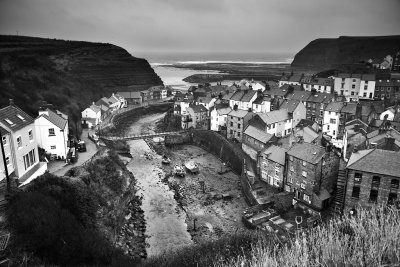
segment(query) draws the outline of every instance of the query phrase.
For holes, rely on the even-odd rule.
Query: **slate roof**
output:
[[[330,78],[316,78],[312,79],[309,83],[309,84],[314,85],[320,85],[329,86],[333,86],[333,82],[334,80]]]
[[[266,143],[272,139],[273,135],[259,129],[251,125],[250,125],[245,129],[244,134],[245,134],[265,144]]]
[[[283,109],[289,112],[289,113],[293,113],[294,111],[300,103],[300,101],[296,100],[285,100],[281,105],[279,108],[279,109]]]
[[[0,122],[7,128],[14,132],[23,128],[33,123],[34,123],[34,119],[31,117],[26,113],[19,108],[13,105],[11,105],[0,109]],[[8,120],[9,122],[5,121]],[[12,124],[8,123],[11,122]]]
[[[245,117],[245,116],[250,112],[246,110],[241,110],[237,109],[239,110],[231,110],[228,115],[241,118]]]
[[[307,127],[303,127],[302,129],[296,131],[295,136],[302,136],[304,141],[304,142],[308,143],[312,143],[313,141],[319,137],[319,135],[315,130],[308,126]]]
[[[109,103],[107,98],[105,97],[102,98],[95,103],[98,107],[99,106],[103,105],[109,107],[110,105],[110,103]]]
[[[252,103],[255,104],[261,104],[265,101],[271,101],[271,98],[267,96],[261,95],[257,97],[256,100]]]
[[[338,112],[340,112],[344,105],[343,106],[343,102],[332,102],[330,103],[326,106],[325,111]]]
[[[92,104],[89,108],[96,112],[96,113],[100,112],[100,107],[96,105],[94,105]]]
[[[291,87],[295,90],[293,91],[303,91],[302,87],[299,85],[295,85],[286,84],[282,85],[281,87],[278,87],[282,90],[284,90],[288,91],[289,89],[289,87]]]
[[[397,177],[400,177],[400,153],[392,151],[377,149],[371,150],[362,150],[352,154],[347,165],[347,168],[350,169],[379,174]]]
[[[235,92],[230,99],[230,100],[239,101],[241,100],[245,93],[245,91],[239,90]]]
[[[355,115],[356,114],[357,104],[358,103],[343,103],[343,108],[341,109],[341,113],[346,113]]]
[[[303,76],[304,75],[295,74],[289,77],[289,82],[300,82]]]
[[[201,105],[192,105],[188,107],[191,108],[194,112],[195,113],[207,112],[207,110],[204,106],[200,104]]]
[[[278,146],[272,145],[271,145],[262,152],[262,154],[266,156],[269,160],[273,161],[281,165],[285,165],[285,157],[287,150],[287,149]]]
[[[296,126],[296,128],[303,128],[308,126],[312,127],[313,126],[315,122],[311,120],[305,119],[301,119],[299,123]]]
[[[57,127],[60,129],[65,129],[65,127],[68,121],[69,120],[65,119],[51,110],[50,109],[46,109],[46,110],[48,113],[48,115],[44,113],[38,116],[38,118],[41,117],[43,117],[52,123]]]
[[[219,115],[226,115],[230,113],[231,112],[231,108],[229,107],[224,107],[220,108],[217,108],[216,111],[218,114]]]
[[[212,97],[207,96],[205,97],[198,97],[196,101],[196,102],[209,104],[214,98]]]
[[[288,93],[288,91],[287,90],[283,90],[280,88],[274,88],[276,89],[272,89],[268,91],[264,91],[265,94],[268,95],[275,96],[279,96],[283,97],[287,95]]]
[[[325,148],[321,146],[304,142],[302,143],[297,143],[292,146],[287,153],[292,156],[299,159],[303,160],[312,164],[317,164],[322,158],[325,154]]]
[[[127,99],[130,98],[128,99],[135,98],[141,98],[140,92],[136,91],[137,92],[118,92],[116,93],[123,97]]]
[[[257,91],[252,90],[248,90],[243,96],[241,99],[242,102],[249,102],[254,96],[255,95],[257,94]]]
[[[257,114],[267,125],[278,122],[286,120],[290,119],[289,118],[288,112],[285,110],[277,110],[273,111],[265,113],[257,113]]]
[[[295,89],[295,91],[287,96],[287,99],[290,99],[302,101],[307,101],[307,100],[310,96],[312,93],[309,91],[296,91]]]
[[[319,92],[315,94],[311,94],[307,100],[307,102],[320,103],[327,103],[331,102],[331,100],[335,97],[331,94],[327,93],[319,93]]]

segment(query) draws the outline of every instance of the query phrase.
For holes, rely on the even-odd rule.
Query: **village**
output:
[[[227,85],[221,83],[192,86],[186,91],[180,91],[164,86],[154,86],[142,91],[117,91],[109,97],[103,97],[81,111],[82,138],[77,138],[68,124],[68,116],[45,102],[39,109],[37,118],[33,118],[15,105],[12,98],[8,107],[0,108],[0,127],[2,143],[1,180],[4,193],[11,187],[23,187],[47,171],[63,175],[68,168],[84,163],[77,159],[86,152],[86,147],[93,147],[85,160],[91,157],[99,146],[104,146],[103,140],[111,140],[105,130],[113,125],[114,118],[140,107],[148,107],[162,103],[171,104],[171,114],[180,120],[180,124],[173,134],[183,140],[204,131],[219,140],[233,151],[237,151],[239,166],[223,160],[224,146],[216,153],[207,154],[207,147],[192,146],[196,142],[179,141],[182,147],[167,147],[170,139],[165,135],[157,139],[148,138],[151,150],[144,143],[137,148],[144,153],[131,160],[141,162],[143,157],[152,160],[149,168],[162,174],[159,178],[174,192],[178,205],[185,210],[185,223],[193,241],[198,242],[207,238],[216,239],[224,233],[233,233],[248,227],[287,234],[303,228],[311,227],[332,216],[356,211],[360,207],[368,207],[376,204],[399,205],[400,157],[400,76],[396,72],[400,71],[400,57],[398,53],[394,58],[388,57],[370,73],[335,73],[325,78],[314,74],[284,73],[278,81],[257,81],[246,79]],[[140,128],[134,135],[149,134],[157,136],[156,122],[166,114],[162,113],[154,117],[148,116],[147,129]],[[154,143],[160,143],[162,152],[154,151]],[[187,165],[189,159],[195,166],[194,176],[192,167]],[[6,195],[2,195],[1,205],[6,205]],[[130,140],[125,132],[120,138]],[[130,141],[132,151],[137,143]],[[182,180],[178,176],[188,177]]]

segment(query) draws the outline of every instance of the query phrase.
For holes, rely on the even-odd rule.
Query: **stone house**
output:
[[[242,144],[242,148],[245,153],[249,155],[252,159],[257,160],[257,157],[260,152],[266,147],[268,147],[271,143],[275,142],[277,138],[272,134],[270,134],[261,129],[257,128],[250,124],[246,128],[243,135]]]
[[[293,203],[298,206],[305,209],[318,212],[325,208],[329,205],[330,200],[337,178],[339,166],[339,156],[329,146],[325,148],[321,146],[302,142],[304,143],[296,143],[288,150],[286,160],[286,174],[285,191],[291,192],[295,192]]]
[[[286,170],[285,165],[286,167],[285,161],[287,149],[274,145],[272,145],[263,149],[257,158],[257,162],[258,172],[260,175],[260,179],[265,182],[271,186],[282,189],[282,191],[284,187],[284,183],[286,176]]]
[[[292,123],[293,121],[290,114],[285,110],[277,110],[266,113],[258,113],[251,123],[249,123],[270,134],[280,137],[288,135],[292,132]]]
[[[255,116],[255,114],[251,112],[244,110],[233,109],[227,116],[227,138],[230,139],[235,139],[240,142],[242,142],[242,141],[244,130],[247,127],[249,120]]]
[[[302,84],[304,89],[304,90],[309,91],[315,90],[316,92],[321,93],[326,93],[330,94],[333,92],[333,88],[334,80],[330,78],[313,78],[309,80],[309,81]]]
[[[252,106],[252,108],[253,112],[258,113],[266,113],[271,111],[271,102],[272,102],[270,97],[260,94],[253,103]]]
[[[400,178],[400,153],[398,152],[376,149],[370,149],[366,150],[361,150],[352,154],[346,167],[347,181],[344,210],[346,211],[355,208],[359,205],[363,207],[369,207],[375,204],[381,204],[385,205],[390,204],[394,204],[394,202],[399,200],[400,192],[399,188]]]
[[[226,130],[227,118],[228,115],[231,111],[230,107],[226,106],[217,106],[219,105],[212,107],[210,113],[210,129],[213,131],[217,131]]]
[[[199,129],[208,129],[208,110],[202,105],[188,105],[190,106],[186,109],[186,113],[182,115],[181,121],[182,127],[182,129],[188,129],[194,127],[192,128]]]
[[[306,119],[314,121],[321,125],[323,124],[324,111],[327,105],[334,100],[334,95],[327,93],[312,93],[307,100],[306,109]]]

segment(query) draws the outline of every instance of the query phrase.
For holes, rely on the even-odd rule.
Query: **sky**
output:
[[[132,53],[199,53],[218,52],[241,53],[295,53],[316,38],[335,38],[341,36],[357,36],[400,35],[400,0],[0,0],[0,34],[15,34],[51,38],[112,43],[122,47]]]

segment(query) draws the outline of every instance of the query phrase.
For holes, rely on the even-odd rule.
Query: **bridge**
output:
[[[165,132],[160,133],[148,134],[133,135],[121,136],[100,136],[99,139],[109,140],[109,141],[128,140],[135,140],[147,138],[162,137],[180,134],[187,132],[189,131],[187,130],[183,130],[179,131]]]

